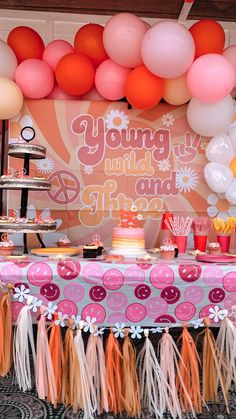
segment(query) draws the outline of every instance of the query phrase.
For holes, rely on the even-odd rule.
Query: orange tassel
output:
[[[226,383],[227,371],[225,363],[222,358],[222,354],[219,353],[219,349],[217,345],[213,334],[209,328],[210,321],[207,317],[204,321],[206,326],[204,330],[197,335],[196,342],[200,336],[203,336],[203,385],[202,394],[204,402],[213,401],[218,401],[218,384],[220,383],[222,390],[226,406],[227,411],[229,414],[228,403],[227,385]],[[221,360],[219,365],[219,359]]]
[[[0,302],[0,334],[1,332],[0,339],[0,372],[1,376],[6,376],[10,369],[12,365],[13,347],[12,349],[13,341],[12,321],[11,302],[11,296],[10,296],[13,286],[12,284],[7,284],[8,292],[4,294]]]
[[[114,336],[113,332],[111,331],[107,340],[107,343],[105,351],[106,375],[108,386],[108,396],[109,410],[115,413],[115,416],[118,412],[121,416],[123,408],[122,385],[122,355],[119,342]]]
[[[73,412],[75,414],[77,413],[78,409],[79,400],[78,399],[79,388],[80,384],[79,379],[80,378],[79,365],[75,348],[74,343],[74,334],[72,329],[73,321],[69,319],[69,322],[65,337],[64,346],[64,357],[62,367],[62,384],[61,399],[63,404],[72,406]]]
[[[200,388],[199,365],[200,360],[197,351],[194,341],[187,329],[187,328],[184,324],[182,333],[177,342],[182,341],[182,344],[180,352],[179,369],[176,379],[176,383],[177,389],[179,393],[181,405],[184,412],[190,411],[191,407],[188,400],[186,396],[186,390],[191,400],[193,408],[196,413],[202,413],[201,395]],[[185,391],[184,390],[182,383],[184,383]],[[182,379],[180,380],[179,374]]]
[[[123,390],[124,404],[124,408],[129,416],[140,416],[141,412],[140,395],[140,389],[136,369],[136,352],[130,338],[127,333],[125,337],[123,346],[122,350],[123,356],[123,363],[122,367],[123,373]]]
[[[54,373],[56,388],[56,400],[53,408],[57,408],[57,404],[61,397],[61,391],[62,369],[62,365],[64,360],[63,345],[61,333],[61,329],[60,325],[56,325],[54,321],[53,326],[50,326],[48,330],[51,328],[51,331],[49,341],[49,347],[51,355],[52,362]],[[54,320],[58,320],[58,316],[57,313],[54,313]],[[51,401],[50,394],[48,396],[48,401],[50,402]]]

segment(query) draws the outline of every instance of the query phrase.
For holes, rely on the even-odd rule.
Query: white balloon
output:
[[[233,178],[233,174],[229,167],[226,166],[222,164],[213,162],[210,162],[205,166],[204,170],[204,174],[206,181],[208,185],[214,192],[219,193],[223,193],[228,189]]]
[[[196,98],[192,98],[188,105],[187,112],[187,119],[190,126],[196,133],[205,136],[213,137],[214,136],[227,131],[228,128],[232,121],[234,113],[234,102],[230,94],[224,98],[216,102],[212,103],[204,103],[200,101]]]
[[[2,40],[0,40],[0,76],[3,77],[10,79],[14,79],[15,72],[17,68],[17,60],[15,55],[12,49],[7,43]]]
[[[208,144],[206,150],[206,156],[208,160],[212,162],[216,162],[228,165],[234,157],[234,150],[229,136],[225,134],[219,134],[211,139],[211,140]]]
[[[229,127],[228,134],[231,140],[233,148],[234,148],[235,151],[236,149],[236,122],[235,122]]]
[[[236,179],[234,179],[231,183],[229,187],[226,191],[225,196],[226,198],[230,203],[235,205],[236,203]]]

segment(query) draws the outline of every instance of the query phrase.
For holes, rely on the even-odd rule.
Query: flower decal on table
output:
[[[163,172],[167,172],[170,171],[171,165],[169,161],[170,160],[165,159],[163,160],[161,160],[157,162],[157,164],[159,171]]]
[[[201,327],[204,327],[204,324],[203,319],[196,319],[198,320],[191,321],[192,326],[193,324],[194,329],[197,329]]]
[[[58,319],[56,319],[54,323],[59,326],[60,325],[61,327],[65,327],[66,323],[65,325],[65,320],[68,320],[68,316],[67,314],[63,314],[60,312],[58,312]]]
[[[210,217],[215,217],[217,216],[224,220],[229,216],[235,217],[236,215],[236,207],[234,206],[230,206],[230,204],[225,198],[223,194],[210,194],[207,199],[207,203],[210,205],[207,209],[207,212]]]
[[[134,339],[136,338],[141,339],[143,331],[145,330],[139,326],[134,326],[132,325],[129,330],[130,334],[131,334],[131,338]]]
[[[189,192],[194,189],[195,189],[198,184],[198,176],[196,171],[191,169],[190,167],[182,167],[176,171],[176,186],[180,191],[181,192],[185,192],[183,193]]]
[[[123,111],[117,110],[111,110],[106,116],[105,122],[106,124],[106,128],[109,129],[116,129],[120,131],[124,129],[127,129],[128,127],[129,122],[128,117]]]
[[[167,127],[172,126],[175,121],[175,119],[173,115],[169,113],[165,114],[164,114],[161,119],[162,124],[166,126]]]
[[[94,333],[95,329],[96,318],[94,316],[92,319],[88,316],[87,315],[86,320],[84,324],[84,329],[83,327],[84,332],[90,331],[88,332],[93,333]]]
[[[115,323],[115,327],[113,327],[114,336],[117,338],[119,337],[124,338],[125,334],[124,327],[125,329],[125,323]]]
[[[14,297],[15,298],[20,300],[18,301],[22,303],[24,300],[28,298],[28,293],[29,295],[30,290],[23,285],[19,286],[21,287],[16,287],[14,288],[15,292]]]
[[[214,306],[214,308],[209,308],[209,318],[211,319],[216,323],[217,323],[222,320],[226,317],[227,317],[228,312],[227,310],[223,310],[218,306]]]
[[[45,158],[36,162],[36,166],[39,172],[43,174],[47,174],[53,171],[53,170],[55,166],[54,162],[51,158],[47,157]]]
[[[32,309],[33,312],[37,312],[38,308],[41,307],[42,303],[43,304],[42,300],[39,300],[35,297],[34,296],[30,305],[29,304],[29,309]]]
[[[48,318],[50,320],[52,319],[53,315],[57,309],[57,305],[53,305],[53,303],[51,302],[49,302],[44,313],[44,316]]]

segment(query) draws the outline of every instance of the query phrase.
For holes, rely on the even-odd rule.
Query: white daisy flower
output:
[[[122,338],[124,338],[125,334],[124,330],[125,324],[126,323],[115,323],[115,327],[113,327],[114,336],[116,337],[116,338],[120,336]]]
[[[162,124],[166,126],[167,127],[172,126],[175,121],[175,119],[172,114],[168,113],[164,115],[163,115],[161,119]]]
[[[53,303],[51,302],[49,302],[47,307],[46,308],[45,313],[44,311],[44,316],[48,318],[50,320],[51,320],[53,315],[57,309],[57,305],[53,305]]]
[[[39,160],[36,162],[36,166],[39,172],[43,174],[46,174],[52,172],[55,166],[54,161],[50,158],[46,157],[45,159]]]
[[[79,326],[81,321],[81,317],[78,313],[78,315],[74,316],[76,315],[71,315],[71,319],[73,320],[72,330],[77,329]]]
[[[92,166],[87,165],[83,167],[83,170],[86,175],[90,175],[93,174],[94,168],[93,170],[93,166]]]
[[[84,324],[84,329],[83,327],[84,332],[88,332],[89,331],[90,333],[94,333],[95,329],[94,327],[96,320],[96,318],[94,317],[91,319],[88,315],[86,318],[86,322]]]
[[[213,218],[217,216],[224,220],[229,216],[236,217],[236,206],[230,206],[230,204],[225,198],[224,194],[218,194],[218,195],[213,193],[208,196],[207,201],[210,205],[207,209],[207,212],[209,216]]]
[[[30,290],[28,289],[23,285],[21,285],[19,289],[19,287],[15,287],[14,289],[15,291],[14,298],[19,299],[19,302],[21,302],[25,301],[23,300],[28,298],[28,293],[29,295]]]
[[[163,172],[165,172],[170,171],[171,165],[169,161],[170,160],[165,159],[164,160],[158,161],[157,165],[159,170]]]
[[[158,333],[162,333],[163,332],[163,328],[159,327],[155,327],[157,328],[152,328],[151,331],[153,334]]]
[[[104,333],[105,327],[101,327],[103,328],[98,329],[94,332],[94,336],[97,336],[105,334]]]
[[[227,310],[223,310],[218,306],[214,306],[214,308],[209,308],[209,313],[210,311],[209,317],[211,320],[212,318],[214,322],[217,323],[221,320],[222,320],[226,317],[227,317],[228,312]]]
[[[42,300],[39,300],[35,297],[33,297],[33,299],[30,305],[29,304],[29,309],[32,309],[33,312],[37,312],[38,308],[41,307],[42,303],[43,304]]]
[[[58,312],[58,317],[57,321],[56,319],[54,323],[59,326],[60,325],[61,327],[65,327],[66,323],[65,325],[65,320],[69,319],[68,318],[68,315],[67,314],[63,314],[60,312]]]
[[[128,127],[129,122],[128,117],[123,111],[117,110],[111,110],[106,116],[105,122],[106,124],[106,128],[109,129],[116,129],[120,131],[124,129],[127,129]]]
[[[204,327],[204,324],[203,319],[198,319],[191,322],[191,323],[194,327],[194,329],[198,329],[200,327]]]
[[[195,189],[198,183],[198,177],[197,172],[193,170],[189,167],[183,167],[185,168],[181,168],[176,171],[176,186],[180,191],[181,192],[185,192],[183,193],[189,192],[194,189]]]
[[[132,325],[129,330],[129,331],[131,334],[131,338],[134,339],[136,338],[141,339],[143,331],[145,330],[139,326],[134,326]]]

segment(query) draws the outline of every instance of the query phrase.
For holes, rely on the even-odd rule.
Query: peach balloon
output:
[[[75,52],[74,51],[74,49],[70,43],[66,41],[62,40],[55,40],[51,42],[46,46],[46,47],[43,54],[43,60],[51,67],[54,72],[55,70],[57,65],[61,58],[67,54]]]
[[[23,95],[20,88],[18,86],[15,82],[9,79],[2,77],[0,77],[0,95],[1,99],[0,104],[0,119],[8,119],[12,118],[17,115],[20,111],[23,105]]]
[[[168,103],[172,105],[182,105],[188,102],[191,98],[192,97],[190,92],[187,86],[187,79],[186,77],[187,73],[183,74],[183,75],[176,78],[169,79],[165,79],[164,82],[164,90],[163,99]]]
[[[236,78],[236,45],[232,45],[224,50],[222,55],[229,61],[233,68],[235,73],[235,80]]]

